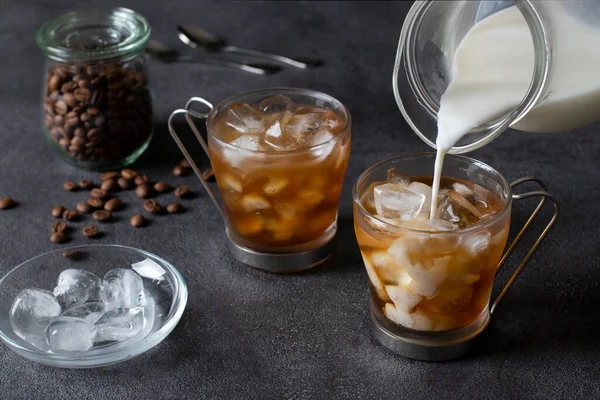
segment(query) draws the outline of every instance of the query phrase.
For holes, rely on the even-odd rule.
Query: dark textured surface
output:
[[[511,132],[471,155],[496,167],[510,179],[533,173],[546,181],[562,203],[561,220],[497,311],[491,326],[466,359],[448,363],[427,363],[408,360],[385,351],[371,336],[366,275],[362,266],[351,223],[351,184],[365,168],[377,161],[397,154],[427,150],[404,123],[392,96],[391,75],[397,39],[409,2],[361,3],[315,3],[160,1],[110,1],[88,1],[84,5],[129,6],[148,16],[158,39],[178,46],[174,28],[179,23],[198,23],[227,37],[233,43],[276,52],[320,56],[328,62],[325,67],[307,72],[290,70],[269,78],[192,65],[151,65],[152,84],[156,97],[157,137],[149,153],[135,166],[155,179],[188,183],[199,196],[185,203],[190,210],[182,215],[155,218],[151,226],[135,231],[125,221],[142,205],[130,193],[121,197],[131,205],[119,214],[124,221],[108,225],[100,242],[124,244],[149,250],[171,261],[185,276],[190,290],[189,303],[182,320],[167,340],[146,354],[122,364],[95,370],[62,370],[41,366],[21,358],[0,344],[0,397],[10,399],[73,398],[89,399],[278,398],[399,398],[422,399],[451,398],[600,398],[599,358],[600,252],[599,247],[600,147],[595,126],[573,133],[541,135]],[[305,87],[323,91],[341,100],[353,114],[353,149],[340,207],[341,255],[336,266],[301,275],[277,276],[247,269],[228,256],[221,220],[195,178],[171,178],[169,169],[179,157],[164,126],[170,111],[183,105],[190,96],[199,95],[216,102],[236,93],[277,85]],[[19,208],[0,212],[0,270],[2,274],[29,257],[60,247],[49,242],[50,210],[56,204],[73,207],[84,195],[63,191],[62,181],[98,176],[73,169],[58,158],[46,144],[40,130],[40,90],[43,59],[33,40],[34,30],[46,19],[73,8],[73,1],[7,1],[0,10],[0,195],[10,195],[20,202]],[[528,203],[515,206],[514,227],[525,222]],[[91,242],[77,232],[70,244]]]

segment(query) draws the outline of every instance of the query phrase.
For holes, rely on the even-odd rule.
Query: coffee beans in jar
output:
[[[45,23],[36,34],[36,41],[47,59],[43,102],[45,131],[48,137],[68,160],[79,166],[90,169],[118,169],[133,162],[147,147],[153,132],[152,103],[143,53],[151,31],[145,18],[131,10],[119,8],[106,11],[79,11],[63,15]],[[94,35],[82,34],[93,28]],[[125,41],[128,46],[120,46]]]

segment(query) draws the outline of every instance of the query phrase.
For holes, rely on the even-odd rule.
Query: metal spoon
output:
[[[212,33],[193,25],[178,25],[178,36],[182,42],[193,48],[201,47],[210,52],[225,52],[234,54],[238,54],[261,58],[301,69],[305,69],[321,65],[323,61],[300,58],[290,58],[285,56],[249,49],[242,48],[235,46],[227,45],[223,39]]]
[[[266,75],[275,73],[280,71],[281,67],[261,64],[249,64],[225,60],[217,57],[205,56],[200,57],[196,56],[182,55],[177,51],[156,40],[150,39],[146,48],[147,53],[154,58],[167,63],[174,62],[188,62],[237,69],[251,73],[261,75]]]

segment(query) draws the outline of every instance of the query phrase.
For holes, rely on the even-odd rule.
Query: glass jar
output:
[[[152,100],[149,88],[146,62],[143,53],[150,35],[150,28],[146,18],[133,11],[123,7],[107,11],[97,10],[76,11],[62,15],[43,24],[36,33],[36,41],[46,58],[42,98],[43,114],[43,130],[51,145],[68,161],[83,169],[104,170],[119,168],[133,163],[147,148],[151,140],[153,132]]]

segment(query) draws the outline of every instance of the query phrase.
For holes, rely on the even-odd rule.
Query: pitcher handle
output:
[[[203,186],[218,209],[225,222],[226,218],[224,209],[218,198],[206,180],[202,177],[202,173],[182,142],[177,134],[173,125],[173,121],[176,116],[181,114],[185,115],[186,121],[193,132],[196,138],[201,145],[210,162],[210,156],[206,142],[192,120],[192,117],[200,119],[206,119],[214,107],[209,101],[199,97],[192,97],[187,102],[184,109],[177,109],[172,112],[168,120],[168,128],[171,135]],[[208,107],[210,111],[207,113],[199,113],[189,109],[195,103],[201,103]]]
[[[495,309],[510,289],[520,274],[531,257],[537,249],[556,221],[559,214],[559,207],[557,199],[548,193],[546,185],[536,177],[528,176],[513,181],[510,185],[511,190],[522,184],[528,182],[535,182],[543,189],[541,190],[528,192],[520,194],[512,194],[513,200],[520,200],[532,197],[541,197],[541,200],[503,256],[498,265],[497,272],[502,268],[506,261],[522,238],[545,204],[548,199],[552,201],[554,208],[554,212],[552,217],[513,274],[493,303],[490,309],[490,313],[493,313]]]

